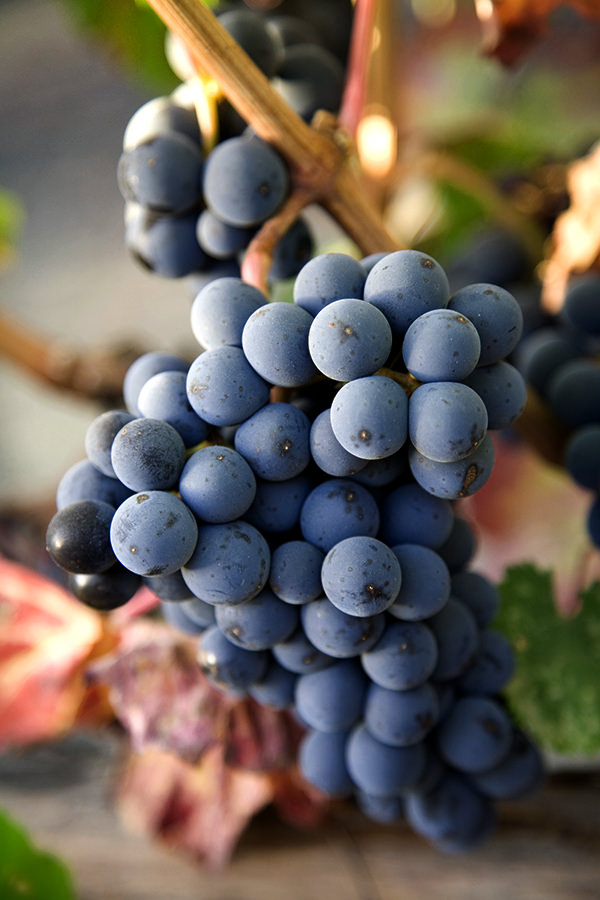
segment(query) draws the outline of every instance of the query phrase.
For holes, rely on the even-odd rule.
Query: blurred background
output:
[[[167,280],[142,270],[124,247],[123,200],[117,188],[116,168],[126,123],[141,103],[176,86],[178,80],[165,64],[135,65],[157,53],[156,44],[140,29],[138,47],[130,36],[124,53],[114,32],[109,39],[81,25],[82,10],[104,8],[105,18],[124,16],[125,0],[99,4],[63,0],[0,0],[0,191],[0,222],[8,236],[0,267],[1,312],[45,343],[84,353],[133,344],[139,352],[162,348],[192,358],[198,350],[189,327],[190,286],[184,280]],[[62,744],[4,756],[0,762],[0,804],[28,825],[37,839],[65,857],[77,875],[81,900],[128,900],[267,897],[309,898],[316,892],[304,882],[308,864],[318,875],[320,888],[354,900],[426,897],[573,900],[596,895],[599,867],[598,779],[586,782],[584,829],[579,785],[567,779],[556,784],[528,814],[508,812],[501,838],[472,861],[442,859],[405,834],[401,872],[393,829],[372,830],[357,813],[328,826],[299,833],[264,817],[241,843],[239,854],[223,876],[205,875],[195,865],[122,830],[111,803],[125,752],[120,733],[73,735]],[[399,38],[392,106],[399,119],[403,147],[402,178],[386,183],[389,226],[400,240],[427,250],[449,267],[482,229],[503,221],[503,209],[478,194],[470,177],[480,171],[517,197],[542,251],[552,219],[566,204],[564,166],[594,145],[599,133],[600,27],[569,8],[558,11],[524,58],[508,69],[482,53],[481,28],[470,1],[416,0],[411,4],[398,0],[392,7]],[[67,468],[84,456],[83,439],[88,423],[103,409],[99,403],[50,385],[5,355],[0,357],[0,498],[2,549],[19,557],[31,543],[14,536],[32,517],[41,523],[53,508],[56,485]],[[423,163],[430,147],[454,153],[473,168],[442,172]],[[320,251],[338,246],[340,238],[328,221],[315,212]],[[42,546],[30,558],[33,568],[49,571]]]

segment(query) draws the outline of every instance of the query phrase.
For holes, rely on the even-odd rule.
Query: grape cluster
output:
[[[548,406],[565,432],[564,466],[575,483],[591,493],[587,524],[588,533],[593,544],[600,549],[600,365],[598,361],[598,351],[600,347],[600,278],[596,275],[588,275],[573,283],[567,291],[562,312],[544,327],[535,330],[521,341],[514,358],[529,386]]]
[[[493,460],[488,430],[512,423],[523,402],[523,379],[501,358],[512,351],[520,335],[520,307],[507,291],[483,283],[450,294],[444,269],[429,255],[408,249],[359,260],[341,253],[318,255],[305,264],[295,280],[293,302],[269,302],[260,290],[234,276],[212,280],[199,291],[191,307],[191,328],[202,349],[191,363],[161,351],[143,355],[128,369],[122,390],[126,409],[105,411],[90,424],[85,437],[86,456],[62,476],[46,543],[53,560],[69,572],[71,589],[82,601],[103,610],[122,605],[143,582],[159,597],[165,620],[198,638],[198,661],[208,680],[220,690],[278,708],[292,709],[307,729],[299,754],[300,771],[317,789],[334,796],[355,795],[362,809],[377,822],[405,816],[415,830],[449,853],[476,845],[489,834],[495,800],[523,795],[540,783],[542,768],[538,751],[512,721],[500,695],[515,666],[510,644],[490,627],[500,599],[492,582],[469,567],[475,548],[474,533],[451,502],[480,488],[489,476]]]
[[[290,191],[288,167],[276,151],[253,133],[225,100],[215,101],[195,82],[185,82],[169,95],[154,98],[138,109],[126,126],[118,169],[118,185],[125,202],[125,244],[140,264],[164,278],[196,277],[201,283],[222,275],[239,276],[239,259],[262,223],[279,209]],[[317,29],[295,15],[265,16],[243,7],[222,11],[218,19],[299,115],[310,121],[317,109],[337,111],[343,93],[344,65],[320,40]],[[314,241],[306,219],[300,215],[277,246],[270,271],[271,281],[292,278],[311,256]],[[218,140],[209,152],[204,151],[208,123],[200,128],[199,104],[205,110],[214,106]]]

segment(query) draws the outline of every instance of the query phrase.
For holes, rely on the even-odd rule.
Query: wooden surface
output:
[[[344,805],[328,825],[306,832],[283,825],[270,811],[257,817],[243,837],[229,866],[221,873],[211,873],[137,835],[126,832],[111,802],[125,746],[118,737],[105,735],[75,735],[62,742],[0,757],[0,806],[22,821],[40,845],[63,856],[73,871],[81,900],[316,900],[549,900],[598,900],[600,896],[600,773],[578,772],[552,776],[547,786],[533,801],[503,805],[498,830],[487,846],[467,856],[445,858],[404,827],[378,827],[368,822],[353,806]]]

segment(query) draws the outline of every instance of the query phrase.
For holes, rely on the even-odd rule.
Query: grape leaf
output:
[[[0,896],[5,900],[75,900],[75,895],[70,874],[64,864],[55,856],[39,849],[33,844],[25,831],[5,813],[0,812]]]
[[[224,744],[216,744],[204,754],[200,763],[194,765],[169,752],[150,750],[131,758],[119,792],[119,809],[126,825],[136,831],[158,837],[164,843],[191,854],[211,868],[222,868],[229,859],[240,835],[253,815],[273,800],[274,790],[269,774],[231,768],[224,762]]]
[[[67,730],[80,720],[83,710],[97,721],[105,721],[110,714],[102,692],[90,691],[84,679],[84,667],[92,655],[107,649],[114,644],[115,638],[98,613],[85,607],[60,585],[19,564],[0,558],[0,748],[22,744],[55,736]]]
[[[582,595],[582,607],[579,613],[569,618],[564,618],[557,613],[553,602],[551,573],[528,564],[509,569],[501,586],[502,606],[494,625],[509,638],[516,652],[517,670],[506,691],[507,700],[517,720],[544,748],[563,754],[593,755],[600,750],[600,681],[598,677],[598,663],[600,659],[600,582],[593,583]]]
[[[512,65],[521,59],[523,55],[539,38],[545,31],[548,17],[558,7],[567,3],[584,15],[591,17],[600,17],[600,9],[596,0],[490,0],[475,0],[475,8],[482,24],[485,52],[501,61],[504,65]]]

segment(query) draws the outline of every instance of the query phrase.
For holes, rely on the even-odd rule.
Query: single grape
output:
[[[110,568],[103,572],[94,574],[70,574],[68,581],[69,589],[77,598],[81,602],[90,607],[100,611],[107,611],[118,608],[126,604],[134,595],[142,585],[142,580],[140,576],[131,572],[118,563],[114,563]]]
[[[198,662],[203,673],[212,685],[227,693],[244,694],[266,674],[269,658],[266,651],[250,651],[232,644],[220,631],[216,625],[205,630],[200,638],[198,646]]]
[[[310,422],[307,416],[299,409],[288,403],[276,402],[265,406],[240,425],[235,434],[234,445],[236,449],[252,468],[255,474],[264,480],[277,481],[284,481],[301,474],[310,462],[309,436],[310,432]]]
[[[477,367],[463,382],[477,392],[483,401],[487,412],[489,429],[500,429],[509,427],[521,414],[525,406],[527,395],[527,387],[524,379],[520,372],[511,364],[505,361],[501,361],[490,365]]]
[[[377,642],[385,629],[386,621],[384,613],[366,617],[357,617],[346,614],[333,605],[325,596],[300,607],[302,625],[306,636],[312,645],[326,654],[337,659],[354,657],[372,648]]]
[[[140,391],[145,382],[158,372],[167,371],[175,371],[188,372],[188,363],[180,357],[161,351],[151,351],[138,357],[126,371],[123,383],[123,395],[127,409],[135,418],[142,415],[137,404]]]
[[[312,423],[309,440],[312,458],[318,467],[327,474],[340,477],[354,475],[367,465],[368,461],[360,458],[347,451],[336,438],[331,426],[330,407],[319,413]]]
[[[450,501],[432,496],[416,483],[407,483],[396,488],[383,499],[381,514],[382,528],[378,537],[390,546],[402,543],[414,543],[436,549],[446,541],[452,531],[454,515]]]
[[[172,131],[151,137],[122,153],[119,159],[117,173],[119,189],[125,201],[137,203],[154,212],[171,215],[182,214],[202,203],[202,180],[204,161],[201,147],[186,135]]]
[[[182,602],[195,598],[183,580],[180,570],[177,570],[169,574],[149,576],[144,576],[144,582],[150,591],[152,591],[161,601],[170,602]]]
[[[175,486],[185,461],[185,445],[180,435],[170,424],[157,419],[142,418],[133,420],[122,427],[113,440],[111,451],[111,460],[115,473],[121,482],[134,491],[153,490],[167,490]]]
[[[277,596],[286,603],[302,605],[316,599],[322,594],[321,569],[324,558],[324,553],[314,545],[304,541],[292,540],[281,544],[272,551],[271,566],[269,580],[270,587]]]
[[[589,490],[600,491],[600,424],[594,423],[578,429],[569,438],[565,451],[565,466],[572,479],[580,486]]]
[[[191,447],[207,439],[209,432],[209,426],[195,412],[189,403],[186,387],[186,373],[179,371],[164,371],[153,376],[143,385],[138,398],[138,407],[143,417],[164,421],[176,430],[181,437],[186,447]]]
[[[308,345],[308,336],[312,318],[306,311],[297,306],[284,302],[271,302],[258,309],[248,319],[242,331],[242,346],[248,362],[261,377],[272,384],[284,387],[298,387],[307,383],[318,374],[310,355]]]
[[[446,604],[450,596],[450,574],[446,564],[439,554],[429,547],[414,543],[394,544],[391,549],[398,559],[402,575],[402,585],[393,603],[389,608],[389,613],[396,618],[408,622],[416,622],[428,618],[441,610]]]
[[[448,772],[431,791],[424,793],[410,793],[406,800],[405,811],[408,822],[416,832],[443,848],[443,844],[451,845],[457,849],[466,849],[479,843],[488,834],[491,805],[489,800],[481,795],[465,778],[456,773]]]
[[[220,604],[215,607],[216,623],[226,637],[234,643],[249,650],[264,650],[287,639],[295,630],[299,623],[298,609],[280,600],[268,587],[264,587],[259,593],[240,604]]]
[[[422,622],[391,621],[387,626],[378,642],[369,650],[361,653],[361,662],[366,672],[374,683],[390,690],[405,691],[416,687],[426,681],[435,669],[438,653],[437,643],[432,631]]]
[[[371,616],[383,612],[391,606],[398,594],[402,580],[401,568],[397,557],[387,545],[371,537],[353,536],[336,543],[328,552],[323,562],[321,574],[323,589],[331,603],[343,612],[360,617]]]
[[[143,576],[172,574],[187,562],[194,550],[197,538],[197,526],[195,518],[187,506],[174,494],[164,491],[155,490],[134,494],[121,504],[115,512],[110,528],[110,540],[116,557],[126,568]]]
[[[296,681],[295,702],[299,715],[309,726],[325,732],[338,732],[348,730],[362,718],[364,700],[368,684],[365,674],[355,659],[343,659],[320,671],[300,675]]]
[[[174,216],[161,215],[137,204],[129,202],[125,209],[125,245],[135,260],[144,268],[163,278],[176,279],[195,274],[209,268],[211,261],[199,244],[196,237],[197,212]]]
[[[266,20],[253,10],[247,9],[230,9],[218,14],[218,20],[236,42],[268,79],[272,78],[280,68],[284,55],[284,46],[279,32]]]
[[[365,281],[363,297],[383,312],[387,319],[394,335],[403,336],[413,321],[429,310],[447,307],[450,294],[447,276],[439,263],[427,254],[420,251],[409,249],[389,253],[373,266]]]
[[[107,410],[95,418],[87,428],[84,439],[85,448],[88,459],[99,471],[112,478],[117,477],[111,462],[111,449],[114,438],[122,427],[134,419],[132,414],[124,410]]]
[[[230,447],[215,445],[200,448],[190,455],[182,470],[178,486],[181,497],[200,520],[209,523],[221,523],[230,522],[243,516],[251,505],[256,494],[256,481],[253,471],[240,454]]]
[[[245,249],[256,232],[256,227],[243,228],[224,222],[212,211],[204,209],[198,218],[196,226],[196,236],[199,246],[210,256],[219,260],[232,258]]]
[[[269,386],[254,370],[248,362],[241,348],[224,346],[207,351],[199,355],[190,366],[187,378],[187,391],[190,404],[197,414],[209,424],[220,426],[227,425],[236,425],[244,421],[269,401]]]
[[[132,491],[120,482],[117,478],[104,474],[87,459],[83,459],[73,464],[65,471],[58,484],[56,494],[56,506],[58,510],[74,501],[87,500],[96,500],[105,502],[115,508],[131,495]]]
[[[346,762],[349,774],[358,789],[377,797],[399,797],[416,784],[421,777],[425,766],[425,753],[423,744],[419,743],[404,747],[396,747],[385,744],[372,736],[364,724],[359,724],[351,731],[346,748]]]
[[[319,370],[328,377],[337,381],[349,381],[373,374],[387,361],[392,345],[392,333],[385,316],[374,306],[360,299],[339,299],[331,302],[316,315],[310,327],[308,338],[309,351],[313,361]]]
[[[296,674],[303,674],[318,671],[332,665],[334,661],[333,657],[317,649],[308,639],[302,627],[300,627],[285,641],[275,644],[271,649],[273,656],[283,668]]]
[[[285,49],[284,57],[273,82],[275,88],[298,114],[309,123],[317,110],[326,110],[330,112],[337,112],[341,103],[344,81],[344,70],[339,60],[325,48],[314,44],[298,44]]]
[[[369,688],[365,703],[364,718],[366,726],[371,735],[381,742],[391,746],[399,747],[413,745],[422,741],[432,730],[439,718],[439,702],[436,690],[429,682],[425,682],[411,689],[401,690],[391,690],[372,683]]]
[[[508,754],[495,766],[485,772],[471,775],[472,782],[479,792],[491,798],[500,800],[517,799],[527,796],[539,788],[544,778],[544,763],[540,752],[533,742],[519,729],[514,729],[512,744]]]
[[[416,482],[432,495],[449,500],[455,500],[473,495],[486,484],[492,474],[495,457],[494,445],[489,434],[487,432],[478,445],[468,455],[457,461],[445,462],[434,461],[418,452],[415,447],[410,447],[408,453],[409,466]]]
[[[457,291],[450,299],[448,308],[464,315],[472,322],[480,337],[481,347],[479,365],[489,365],[500,361],[515,349],[521,337],[523,326],[523,315],[517,300],[509,291],[498,286],[486,283],[474,283],[466,286]]]
[[[300,526],[304,539],[327,552],[336,544],[345,538],[358,535],[375,537],[379,528],[380,518],[377,503],[367,489],[347,479],[331,479],[321,483],[310,492],[303,503],[300,518]]]
[[[600,336],[600,278],[596,275],[583,277],[580,281],[570,285],[566,293],[561,314],[571,326],[587,335]]]
[[[266,303],[267,299],[259,289],[237,277],[224,277],[212,280],[196,293],[191,309],[191,328],[196,339],[204,349],[209,350],[225,345],[241,347],[242,330],[250,315]]]
[[[303,738],[298,751],[298,763],[301,774],[307,782],[329,796],[344,797],[351,795],[353,791],[353,783],[348,774],[345,761],[345,751],[348,735],[347,731],[333,732],[326,732],[318,730],[310,730]]]
[[[349,453],[367,460],[379,459],[394,455],[406,443],[408,430],[408,403],[404,389],[396,382],[386,376],[372,375],[350,381],[342,386],[336,395],[330,413],[331,426],[337,440]]]
[[[431,677],[435,682],[444,682],[458,678],[474,661],[479,650],[480,640],[476,621],[468,606],[452,596],[441,610],[427,619],[426,623],[433,633],[438,646],[438,659]]]
[[[115,555],[108,537],[115,508],[102,500],[76,500],[62,507],[54,515],[49,522],[46,533],[46,549],[54,563],[69,573],[90,575],[104,572],[115,563]]]
[[[365,270],[355,258],[343,253],[328,253],[315,256],[302,267],[295,280],[293,290],[294,302],[314,316],[327,305],[336,300],[347,298],[362,298],[365,276]]]
[[[313,480],[304,474],[291,479],[279,482],[271,482],[257,479],[257,483],[255,499],[245,515],[246,519],[258,529],[267,533],[276,535],[280,541],[282,536],[296,528],[299,524],[302,507],[313,486]]]
[[[477,393],[465,384],[452,382],[434,382],[420,385],[411,395],[408,404],[408,426],[411,443],[421,455],[438,462],[455,462],[465,457],[479,445],[486,433],[488,421],[485,405]]]
[[[459,698],[452,709],[440,724],[436,734],[437,747],[443,759],[455,768],[468,773],[477,773],[484,772],[499,764],[508,754],[512,745],[513,735],[512,725],[509,716],[495,700],[487,696],[467,695]]]
[[[152,138],[169,133],[176,132],[186,135],[198,146],[201,141],[197,115],[193,106],[189,107],[181,104],[176,95],[172,94],[168,96],[159,96],[151,99],[138,108],[126,125],[123,137],[123,150],[130,150]]]
[[[279,710],[293,708],[296,679],[295,675],[281,666],[273,658],[269,663],[266,673],[259,681],[250,686],[249,691],[250,696],[263,706]]]
[[[481,633],[478,651],[473,661],[461,676],[459,682],[461,690],[470,694],[487,694],[492,695],[499,694],[513,677],[515,670],[515,656],[510,641],[500,632],[486,630]]]
[[[423,314],[414,320],[406,332],[402,346],[402,354],[407,369],[413,377],[423,382],[448,381],[462,381],[474,370],[478,363],[481,345],[478,333],[471,321],[461,313],[448,309],[434,309]]]
[[[474,555],[477,547],[477,540],[472,527],[469,522],[459,516],[455,516],[451,532],[447,540],[436,550],[448,567],[449,571],[453,574],[466,567]]]
[[[195,596],[213,605],[242,603],[257,595],[263,588],[268,580],[270,561],[270,550],[263,536],[253,526],[242,520],[230,523],[199,525],[196,549],[186,563],[182,565],[182,577]]]

